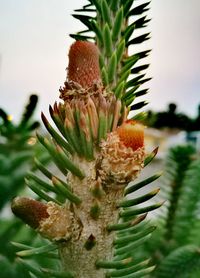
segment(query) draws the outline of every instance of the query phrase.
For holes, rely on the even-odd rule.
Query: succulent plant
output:
[[[42,235],[52,241],[52,245],[41,249],[45,254],[56,246],[58,250],[62,266],[62,270],[48,269],[41,269],[41,272],[24,261],[24,266],[37,277],[127,277],[142,277],[151,272],[154,268],[146,258],[138,258],[135,250],[146,241],[155,228],[145,221],[148,212],[161,206],[162,202],[149,205],[144,203],[155,196],[159,190],[154,190],[136,197],[132,194],[160,177],[159,173],[137,183],[133,183],[141,171],[156,155],[157,149],[148,155],[145,151],[144,140],[144,127],[138,120],[141,114],[128,118],[129,110],[136,110],[144,105],[144,102],[132,104],[137,97],[147,93],[146,89],[139,90],[140,85],[147,81],[140,72],[149,66],[145,65],[134,66],[138,61],[146,56],[149,51],[145,51],[132,55],[128,55],[128,46],[145,41],[148,37],[148,33],[133,39],[132,35],[135,29],[144,27],[148,21],[144,15],[129,25],[129,20],[146,11],[149,2],[132,8],[133,1],[99,1],[93,0],[74,16],[79,19],[87,26],[87,30],[73,36],[76,40],[72,45],[69,51],[69,62],[66,81],[60,89],[60,102],[48,107],[53,124],[42,113],[42,121],[51,136],[50,140],[38,133],[37,138],[51,156],[60,174],[46,168],[40,161],[36,159],[36,165],[43,177],[30,173],[26,179],[28,186],[46,203],[23,197],[17,197],[12,204],[13,212]],[[85,35],[88,31],[93,32],[95,38]],[[95,17],[81,13],[96,12]],[[37,254],[37,249],[29,252]],[[132,79],[128,79],[131,74],[135,75]]]

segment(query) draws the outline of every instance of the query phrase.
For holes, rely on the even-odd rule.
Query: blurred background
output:
[[[0,106],[10,112],[15,120],[18,120],[21,109],[21,105],[25,103],[30,93],[38,93],[40,100],[37,111],[38,119],[41,110],[47,113],[49,103],[53,103],[59,96],[58,90],[65,80],[67,61],[67,54],[69,47],[73,40],[69,37],[69,33],[77,32],[82,29],[81,23],[72,17],[73,10],[87,3],[83,0],[68,1],[64,0],[28,0],[0,0]],[[200,0],[185,1],[179,0],[160,0],[151,2],[148,18],[152,18],[148,28],[151,33],[151,39],[144,45],[145,49],[154,49],[147,60],[151,65],[147,72],[148,77],[154,77],[149,83],[150,93],[145,98],[149,103],[145,110],[151,109],[155,111],[167,110],[168,104],[172,102],[177,104],[177,112],[184,113],[192,117],[196,117],[200,98],[200,50],[200,14]]]

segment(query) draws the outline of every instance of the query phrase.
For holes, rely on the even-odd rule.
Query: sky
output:
[[[47,114],[49,104],[53,104],[55,100],[59,100],[59,87],[63,85],[66,77],[67,53],[70,45],[73,41],[68,34],[82,30],[82,25],[71,16],[73,10],[81,7],[86,4],[87,0],[16,0],[0,0],[0,107],[4,108],[17,121],[28,98],[31,93],[37,93],[40,99],[37,111],[38,119],[41,110]],[[197,111],[197,107],[200,101],[200,0],[152,0],[151,9],[148,13],[148,17],[152,19],[146,31],[151,31],[151,39],[144,45],[144,49],[151,48],[152,52],[147,60],[151,65],[147,72],[147,77],[154,77],[147,85],[150,89],[149,94],[144,98],[150,103],[145,109],[152,109],[156,111],[164,110],[171,101],[178,104],[178,111],[195,117]],[[131,49],[132,54],[138,49]],[[138,4],[145,1],[137,0]]]

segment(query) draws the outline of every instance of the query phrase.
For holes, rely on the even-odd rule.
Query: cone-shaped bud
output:
[[[17,197],[12,201],[11,208],[14,214],[21,219],[27,224],[31,226],[31,227],[35,229],[39,227],[41,221],[49,217],[49,215],[47,211],[47,205],[44,204],[40,202],[29,198],[21,197]]]
[[[73,43],[70,49],[69,54],[68,76],[68,81],[72,81],[77,83],[81,85],[83,88],[87,88],[92,86],[95,82],[100,82],[99,54],[98,47],[94,44],[90,42],[82,41],[75,41],[77,42]]]
[[[133,151],[134,151],[144,146],[144,126],[136,121],[132,120],[127,120],[127,121],[123,123],[120,127],[118,127],[116,131],[119,137],[121,142],[127,147],[131,147]]]

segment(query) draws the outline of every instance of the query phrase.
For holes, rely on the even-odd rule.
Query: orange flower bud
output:
[[[96,45],[90,42],[82,41],[76,41],[71,47],[69,53],[68,77],[68,81],[73,81],[79,84],[84,88],[87,88],[92,86],[94,82],[96,82],[100,81],[99,57],[99,53],[98,49]]]
[[[127,120],[119,127],[118,127],[116,131],[119,137],[121,142],[127,147],[131,147],[133,151],[134,151],[144,146],[144,126],[136,121],[132,120]]]

